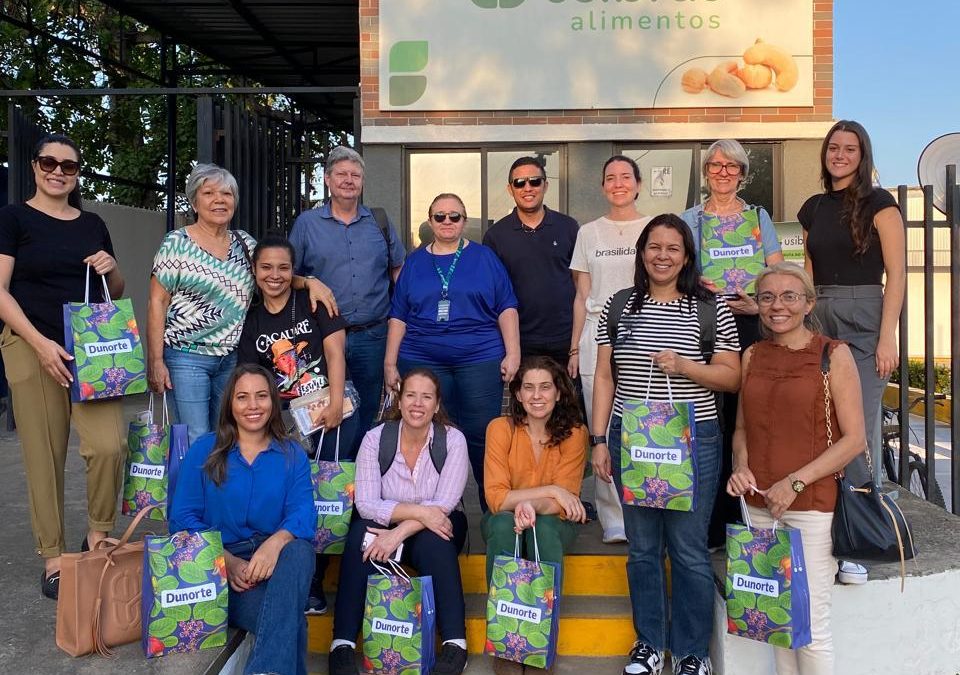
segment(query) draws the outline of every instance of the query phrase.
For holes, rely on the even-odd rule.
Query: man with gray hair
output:
[[[296,220],[289,236],[296,252],[297,272],[305,276],[315,276],[332,289],[341,314],[347,323],[347,368],[360,400],[356,438],[341,440],[341,459],[352,461],[366,432],[372,424],[378,409],[383,382],[383,365],[386,340],[386,322],[390,307],[390,290],[404,261],[406,252],[401,240],[382,210],[369,208],[360,203],[364,177],[364,161],[354,149],[340,146],[329,151],[323,178],[331,197],[316,208],[303,212]]]

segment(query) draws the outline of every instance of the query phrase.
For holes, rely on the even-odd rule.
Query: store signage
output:
[[[387,110],[522,110],[811,106],[813,102],[813,0],[379,0],[380,109]]]

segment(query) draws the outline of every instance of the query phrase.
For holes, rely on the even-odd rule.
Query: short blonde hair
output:
[[[800,281],[806,298],[816,304],[817,294],[815,286],[805,269],[796,263],[788,261],[782,261],[764,268],[758,275],[756,279],[756,286],[758,294],[763,280],[772,275],[780,275],[792,277]],[[804,317],[804,324],[808,329],[817,333],[823,332],[819,321],[811,312]],[[769,336],[769,332],[761,320],[760,325],[761,334],[765,337]]]

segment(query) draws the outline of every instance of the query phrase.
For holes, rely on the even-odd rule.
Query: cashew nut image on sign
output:
[[[729,97],[737,98],[742,96],[746,91],[746,84],[736,75],[738,67],[736,61],[728,61],[717,66],[707,77],[707,85],[717,94]]]
[[[694,67],[684,72],[681,81],[681,87],[685,92],[694,94],[699,93],[706,87],[707,73],[702,69]]]
[[[781,91],[790,91],[797,83],[799,75],[798,68],[794,58],[783,49],[757,39],[756,43],[744,52],[743,57],[746,64],[751,65],[761,64],[770,68],[775,74],[775,87]]]
[[[744,83],[748,89],[764,89],[768,87],[773,80],[773,72],[771,68],[765,65],[758,64],[752,65],[745,65],[737,69],[736,74]]]

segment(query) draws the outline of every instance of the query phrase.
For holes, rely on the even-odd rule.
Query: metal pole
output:
[[[924,200],[923,220],[924,234],[924,364],[925,380],[924,403],[925,407],[924,416],[927,480],[927,485],[932,485],[935,478],[935,452],[936,448],[935,429],[935,403],[934,392],[936,382],[934,364],[935,351],[933,326],[934,322],[934,233],[933,210],[933,187],[929,185],[923,186]]]
[[[176,94],[171,93],[166,95],[167,127],[167,167],[166,190],[166,222],[167,232],[175,229],[176,200],[177,120],[177,98]],[[176,68],[176,43],[171,41],[164,35],[161,39],[161,80],[169,87],[175,88],[177,79]]]
[[[960,246],[960,189],[957,185],[957,165],[947,165],[946,170],[946,208],[951,240],[951,274],[950,278],[951,316],[951,467],[950,475],[951,487],[951,512],[960,516],[960,459],[956,456],[960,449],[960,325]]]
[[[898,337],[900,358],[899,373],[900,382],[898,406],[900,413],[900,456],[898,460],[899,471],[898,482],[904,486],[909,486],[909,444],[910,440],[909,409],[909,342],[908,319],[908,303],[909,293],[905,292],[899,321]],[[898,190],[898,201],[902,219],[907,231],[905,235],[909,235],[908,220],[908,205],[909,193],[906,185],[899,185]],[[904,246],[904,268],[907,275],[907,285],[909,285],[908,262],[907,246]]]

